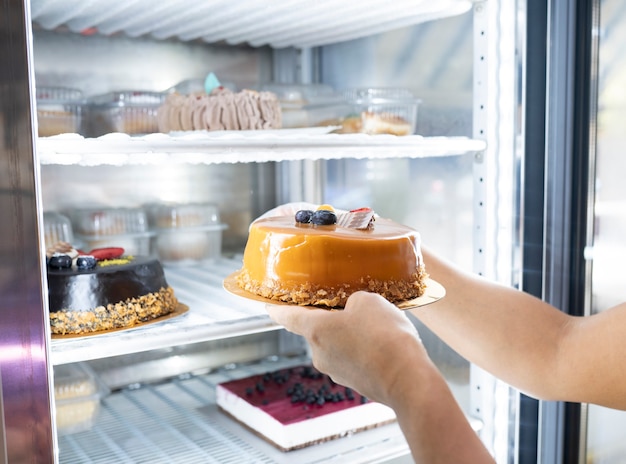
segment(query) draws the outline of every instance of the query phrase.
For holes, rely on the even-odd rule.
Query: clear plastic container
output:
[[[165,266],[178,265],[190,265],[213,261],[217,259],[221,256],[222,248],[222,237],[223,231],[228,227],[224,224],[217,224],[204,226],[175,228],[171,229],[163,229],[156,231],[154,248],[159,259]]]
[[[201,204],[166,204],[154,204],[146,206],[148,213],[150,225],[155,233],[154,248],[161,262],[166,265],[187,265],[213,261],[221,256],[222,248],[222,234],[227,225],[221,223],[218,209],[216,205],[207,203]]]
[[[88,103],[89,135],[95,137],[114,132],[119,132],[136,135],[158,132],[157,112],[166,97],[166,93],[147,91],[116,91],[90,98]]]
[[[352,108],[353,116],[344,120],[344,132],[358,132],[374,134],[412,135],[416,132],[418,109],[421,102],[408,89],[398,88],[361,88],[344,91],[344,98]]]
[[[178,93],[183,95],[196,94],[205,94],[205,78],[193,78],[182,81],[171,87],[165,93]],[[238,86],[233,82],[228,81],[224,82],[220,81],[221,86],[229,89],[234,92],[238,91]]]
[[[145,206],[147,212],[150,227],[156,229],[165,229],[185,227],[195,227],[200,226],[215,225],[220,223],[219,211],[217,205],[208,203],[187,203],[183,204],[163,203],[158,203]]]
[[[97,377],[93,370],[86,363],[73,363],[54,366],[54,389],[56,416],[56,423],[59,434],[69,434],[87,430],[91,428],[100,410],[101,401],[110,391]]]
[[[64,133],[82,133],[84,99],[82,93],[79,89],[59,87],[37,87],[36,92],[38,131],[38,136],[43,137],[56,135]]]
[[[260,90],[272,92],[276,94],[280,102],[287,107],[291,106],[296,107],[300,107],[306,105],[333,102],[340,100],[341,96],[336,93],[331,86],[323,84],[292,84],[268,83],[261,85]]]
[[[44,239],[46,248],[48,248],[59,242],[66,242],[74,245],[74,238],[72,225],[70,219],[65,215],[55,212],[44,212],[43,216],[44,226]]]
[[[150,231],[146,212],[141,208],[93,208],[91,209],[80,209],[69,211],[68,216],[70,217],[75,235],[80,240],[85,252],[96,248],[109,247],[123,247],[127,255],[135,255],[146,256],[151,255],[151,238],[155,233]]]
[[[340,95],[335,92],[330,86],[322,84],[285,84],[269,83],[261,86],[259,90],[274,92],[277,96],[281,105],[282,115],[282,127],[287,128],[308,127],[332,125],[340,125],[342,120],[350,113],[351,108]]]

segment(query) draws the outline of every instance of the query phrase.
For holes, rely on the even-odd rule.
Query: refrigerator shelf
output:
[[[280,329],[266,314],[264,304],[232,295],[223,289],[222,283],[225,277],[240,268],[241,259],[223,257],[213,263],[200,266],[178,267],[165,267],[166,278],[180,301],[190,307],[189,311],[181,316],[125,330],[71,338],[57,338],[51,340],[51,363],[56,365],[133,353],[185,344],[214,340]]]
[[[412,158],[450,156],[486,150],[486,142],[465,137],[437,137],[352,134],[322,134],[313,132],[286,129],[282,131],[245,131],[195,132],[176,134],[153,134],[137,137],[119,133],[110,134],[96,138],[85,138],[75,133],[37,139],[37,150],[41,165],[74,165],[87,166],[110,165],[118,166],[172,163],[199,164],[239,163],[295,160],[357,158],[365,159],[407,157]]]
[[[472,0],[440,0],[436,2],[424,0],[398,0],[392,3],[380,0],[342,1],[327,0],[315,2],[303,0],[291,0],[280,2],[262,2],[258,0],[216,0],[197,2],[190,0],[164,0],[155,5],[152,0],[138,0],[113,4],[106,0],[68,0],[61,2],[54,0],[31,0],[31,17],[34,23],[45,29],[64,27],[76,33],[90,33],[97,32],[107,35],[122,33],[132,37],[148,35],[157,39],[174,38],[185,41],[199,40],[209,43],[225,42],[230,45],[246,44],[256,47],[268,45],[275,48],[294,47],[303,48],[341,42],[464,13],[472,7]]]
[[[316,446],[285,453],[281,452],[218,411],[215,402],[215,386],[221,382],[295,365],[307,360],[303,357],[293,358],[271,358],[258,363],[237,365],[234,369],[220,369],[208,374],[180,376],[164,383],[143,385],[138,388],[128,388],[115,392],[102,400],[101,407],[93,427],[89,430],[59,437],[59,463],[64,464],[104,463],[108,464],[145,462],[156,463],[264,463],[285,464],[294,462],[305,463],[337,462],[368,463],[392,462],[396,458],[409,456],[408,446],[397,423],[362,432]]]

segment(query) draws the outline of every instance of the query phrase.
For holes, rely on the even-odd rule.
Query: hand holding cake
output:
[[[335,311],[274,305],[266,305],[269,316],[288,330],[305,337],[310,344],[314,366],[329,375],[334,381],[350,387],[369,398],[392,407],[416,462],[441,463],[480,463],[493,461],[458,406],[444,379],[429,358],[414,326],[403,311],[376,293],[356,292],[350,296],[344,309]]]
[[[343,310],[333,311],[289,307],[268,304],[266,308],[271,318],[291,331],[306,338],[310,344],[313,363],[315,367],[331,376],[335,382],[351,387],[373,400],[388,404],[393,402],[394,388],[402,386],[402,380],[409,377],[408,373],[415,368],[414,357],[428,361],[415,326],[411,323],[406,314],[377,294],[365,292],[357,292],[351,296]]]

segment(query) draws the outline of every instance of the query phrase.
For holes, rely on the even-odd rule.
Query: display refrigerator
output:
[[[462,268],[539,297],[568,313],[584,317],[621,301],[619,273],[613,268],[620,251],[622,205],[618,164],[621,139],[621,32],[626,11],[619,0],[525,1],[494,0],[261,2],[257,0],[152,1],[0,0],[0,202],[3,219],[0,223],[0,457],[2,462],[64,463],[215,462],[285,463],[289,462],[412,463],[407,442],[395,423],[294,451],[282,452],[219,412],[214,400],[218,383],[310,360],[306,342],[272,322],[263,304],[225,291],[223,281],[240,267],[250,223],[266,211],[288,202],[327,203],[341,210],[369,206],[379,214],[417,229],[426,245]],[[158,247],[160,236],[151,229],[145,231],[147,253],[163,259],[166,278],[188,311],[175,317],[122,330],[69,338],[50,334],[46,252],[50,223],[68,226],[80,244],[75,213],[91,208],[140,210],[171,203],[214,206],[211,255],[190,262],[174,258]],[[409,314],[472,427],[499,463],[620,462],[626,454],[619,436],[621,413],[593,406],[533,399],[465,360]],[[168,94],[201,89],[207,76],[216,76],[224,87],[274,92],[281,101],[283,127],[276,130],[162,131],[155,115]],[[343,133],[345,120],[361,107],[360,92],[382,98],[366,102],[370,111],[390,99],[410,116],[408,135]],[[83,397],[66,399],[64,385],[85,378],[93,388]],[[193,246],[181,233],[168,235],[168,246]]]

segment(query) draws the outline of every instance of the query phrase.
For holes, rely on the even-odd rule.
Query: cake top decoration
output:
[[[340,214],[338,217],[337,224],[343,227],[364,230],[368,229],[372,227],[375,219],[375,213],[371,208],[365,207]]]
[[[204,84],[205,91],[209,96],[213,90],[221,86],[221,83],[213,72],[210,72],[205,79]]]
[[[57,242],[46,250],[46,257],[47,265],[54,269],[70,269],[75,267],[80,270],[86,270],[93,269],[97,266],[110,266],[128,264],[133,260],[133,256],[124,256],[125,250],[121,247],[111,247],[97,248],[87,252],[82,251],[75,248],[70,244],[66,242]]]
[[[316,211],[308,210],[300,210],[296,212],[295,217],[296,223],[301,224],[324,225],[336,225],[347,228],[362,230],[366,230],[371,228],[375,219],[375,213],[371,208],[367,207],[360,208],[348,211],[338,212],[330,205],[321,205]]]

